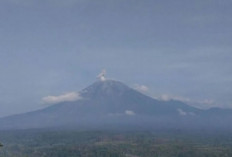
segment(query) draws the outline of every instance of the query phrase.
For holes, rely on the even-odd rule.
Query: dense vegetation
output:
[[[19,131],[0,131],[0,141],[5,145],[0,148],[0,156],[3,157],[232,157],[232,137],[230,134],[220,133],[215,134],[205,133],[185,133],[176,131],[174,132],[134,132],[130,131],[126,132],[106,131],[66,131],[62,130],[58,131],[48,130],[24,130]]]

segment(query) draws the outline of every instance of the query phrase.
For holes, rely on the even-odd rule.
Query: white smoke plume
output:
[[[102,71],[97,77],[100,81],[105,81],[106,80],[105,76],[106,74],[106,70],[104,68]]]

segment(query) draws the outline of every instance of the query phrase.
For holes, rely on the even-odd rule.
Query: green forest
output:
[[[159,131],[155,132],[145,131],[90,131],[46,130],[20,130],[16,131],[0,131],[0,141],[3,145],[0,148],[0,157],[232,157],[232,136],[228,133],[193,133],[177,131]]]

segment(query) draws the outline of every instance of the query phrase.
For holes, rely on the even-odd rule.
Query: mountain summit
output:
[[[118,95],[120,95],[132,89],[130,88],[124,84],[118,81],[111,80],[107,80],[101,81],[102,80],[98,81],[84,89],[80,92],[83,97],[95,98],[105,96],[110,96],[114,97]]]
[[[41,110],[26,113],[7,117],[0,119],[0,129],[20,129],[31,128],[72,127],[76,128],[91,127],[123,127],[136,126],[142,128],[186,128],[204,126],[204,124],[209,122],[209,117],[213,117],[211,113],[215,110],[201,110],[188,105],[182,102],[173,100],[169,101],[162,101],[154,99],[139,92],[118,81],[103,79],[104,75],[101,75],[99,80],[79,92],[81,98],[75,101],[58,103]],[[216,112],[221,114],[215,117],[220,117],[224,112],[220,109]],[[232,113],[229,109],[226,113]],[[218,120],[223,120],[219,118]]]

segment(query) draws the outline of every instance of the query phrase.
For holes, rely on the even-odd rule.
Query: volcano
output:
[[[81,99],[75,101],[58,103],[43,109],[31,112],[5,117],[0,119],[0,129],[17,129],[61,127],[68,128],[99,128],[103,127],[114,128],[144,128],[148,129],[155,128],[186,128],[219,127],[231,127],[228,124],[231,118],[232,113],[231,109],[218,109],[202,110],[188,105],[180,101],[171,100],[169,101],[163,101],[152,98],[137,91],[118,81],[101,79],[79,92]]]

